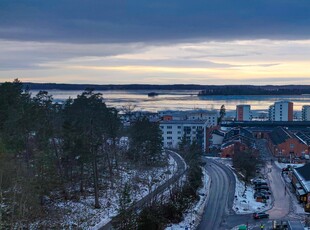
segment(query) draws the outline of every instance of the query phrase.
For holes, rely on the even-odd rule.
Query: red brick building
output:
[[[221,157],[232,157],[236,151],[243,151],[247,150],[256,151],[255,145],[255,141],[254,137],[252,133],[246,129],[238,127],[239,128],[234,128],[225,134],[225,135],[222,146],[221,147]]]
[[[281,127],[276,127],[268,136],[268,141],[269,147],[274,156],[281,158],[287,158],[291,159],[298,158],[305,155],[305,153],[308,153],[308,146],[303,142],[294,134],[287,130]]]

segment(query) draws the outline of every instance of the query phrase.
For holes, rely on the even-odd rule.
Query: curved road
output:
[[[153,191],[134,204],[134,205],[129,208],[132,209],[139,209],[149,202],[156,196],[162,193],[170,186],[180,179],[181,176],[187,171],[187,167],[185,162],[182,157],[181,157],[176,153],[172,151],[168,150],[165,152],[175,159],[174,160],[177,162],[177,170],[175,174],[169,179],[161,185],[159,186]],[[118,222],[118,216],[114,216],[112,220],[105,225],[101,227],[94,229],[107,230],[112,230],[113,228],[113,223]]]
[[[231,170],[224,165],[213,160],[209,158],[205,161],[207,161],[206,168],[211,179],[208,202],[205,209],[202,219],[197,229],[199,230],[218,229],[225,229],[220,225],[225,224],[226,215],[232,212],[232,205],[234,197],[235,191],[235,178]]]

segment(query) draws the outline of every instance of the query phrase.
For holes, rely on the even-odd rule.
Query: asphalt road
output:
[[[220,229],[225,229],[225,227],[221,225],[226,223],[226,215],[232,212],[232,205],[234,197],[235,189],[235,178],[232,172],[224,165],[213,160],[209,158],[207,160],[206,169],[211,179],[211,185],[210,185],[208,202],[206,206],[202,219],[197,229],[199,230]]]
[[[270,219],[265,219],[255,220],[252,218],[252,214],[235,214],[232,208],[235,190],[235,178],[230,169],[227,167],[209,158],[205,160],[207,161],[206,168],[210,176],[212,183],[209,192],[209,199],[207,204],[200,224],[197,229],[199,230],[220,229],[231,229],[238,225],[245,224],[249,224],[249,226],[255,226],[257,227],[252,229],[260,229],[260,225],[263,224],[267,227],[271,227],[271,219],[282,219],[286,217],[286,220],[290,209],[290,198],[285,192],[285,185],[282,180],[281,175],[281,170],[275,166],[273,157],[266,145],[266,140],[258,140],[257,145],[260,150],[261,159],[267,163],[266,171],[269,171],[268,176],[273,194],[274,200],[274,205],[272,209],[267,212],[270,214]]]
[[[175,174],[169,179],[161,185],[157,187],[154,191],[150,193],[130,207],[132,209],[139,209],[149,202],[155,197],[162,193],[170,186],[180,179],[180,178],[186,171],[186,165],[184,161],[179,155],[172,151],[168,150],[166,150],[169,155],[172,156],[177,163],[177,170]],[[115,216],[113,219],[104,226],[98,229],[103,230],[112,230],[113,228],[113,222],[117,222],[118,216]]]

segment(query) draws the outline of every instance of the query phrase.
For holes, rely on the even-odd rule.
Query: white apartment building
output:
[[[186,112],[187,118],[189,120],[197,120],[206,121],[207,125],[210,126],[216,126],[217,124],[218,114],[216,111],[200,110],[191,110]]]
[[[248,121],[252,120],[251,107],[250,105],[237,105],[236,108],[236,120],[239,121]]]
[[[310,105],[305,105],[303,106],[302,107],[302,121],[310,121]]]
[[[206,143],[206,130],[208,126],[206,121],[194,120],[172,120],[168,121],[161,121],[160,123],[160,127],[162,131],[163,143],[164,147],[167,148],[178,148],[180,143],[181,143],[183,137],[191,143],[194,141],[198,141],[196,142],[201,145],[201,146],[204,152],[205,151]]]
[[[280,102],[275,102],[273,106],[272,104],[269,108],[269,120],[272,121],[293,121],[293,103],[288,101],[278,101]]]
[[[163,111],[159,111],[159,115],[162,119],[163,120],[191,120],[206,121],[209,126],[215,126],[217,125],[218,113],[215,111],[211,111],[207,110],[197,109],[198,110],[178,111],[173,111],[169,110]]]

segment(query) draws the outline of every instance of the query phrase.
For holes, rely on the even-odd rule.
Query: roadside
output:
[[[166,191],[169,186],[170,186],[179,180],[185,173],[187,169],[187,166],[183,158],[178,154],[177,153],[170,150],[166,150],[167,153],[176,161],[177,165],[177,170],[173,176],[169,179],[156,188],[134,204],[128,209],[138,209],[142,207],[148,202],[152,200],[152,198]],[[118,221],[118,215],[114,217],[113,218],[113,219],[103,225],[98,225],[91,229],[95,230],[99,229],[104,230],[110,230],[112,229],[113,221],[117,223]]]
[[[204,176],[203,177],[203,184],[204,186],[197,191],[199,195],[199,201],[198,201],[185,213],[184,214],[184,219],[181,223],[171,225],[166,228],[166,230],[177,230],[186,229],[191,230],[196,228],[200,222],[204,209],[205,206],[208,201],[209,195],[209,190],[211,182],[211,181],[206,169],[204,169],[203,172]]]
[[[255,212],[258,212],[265,211],[271,208],[272,204],[270,199],[268,199],[265,203],[256,201],[254,197],[255,192],[254,187],[252,184],[245,184],[245,182],[239,179],[243,176],[243,175],[236,171],[233,166],[232,163],[232,159],[228,158],[215,158],[215,160],[225,165],[229,168],[230,168],[233,173],[235,177],[236,184],[235,189],[235,193],[233,205],[232,209],[233,209],[236,214],[251,214]]]

